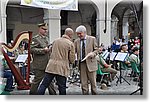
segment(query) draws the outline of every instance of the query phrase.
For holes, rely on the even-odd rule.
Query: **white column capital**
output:
[[[60,10],[50,10],[44,9],[44,18],[42,19],[46,20],[50,19],[51,20],[60,20],[61,18],[60,14]]]

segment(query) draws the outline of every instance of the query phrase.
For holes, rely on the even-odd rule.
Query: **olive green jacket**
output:
[[[31,52],[33,59],[33,61],[31,65],[32,68],[38,70],[45,70],[46,67],[48,62],[50,53],[45,52],[43,49],[43,48],[48,47],[48,43],[47,38],[48,37],[37,35],[32,38],[32,42],[30,48],[31,46]]]

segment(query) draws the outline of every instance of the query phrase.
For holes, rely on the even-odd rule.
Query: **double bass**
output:
[[[26,90],[30,89],[30,82],[29,78],[30,72],[30,63],[31,59],[30,52],[30,45],[32,37],[32,32],[30,31],[24,31],[20,33],[19,33],[15,40],[14,39],[14,43],[12,43],[12,46],[8,46],[7,44],[3,43],[1,43],[2,48],[1,49],[3,55],[11,71],[14,76],[15,80],[17,84],[17,89],[22,90]],[[12,52],[16,50],[21,42],[22,41],[24,40],[28,40],[28,52],[27,65],[26,80],[24,80],[23,76],[19,73],[16,67],[10,58],[7,54],[7,51]]]

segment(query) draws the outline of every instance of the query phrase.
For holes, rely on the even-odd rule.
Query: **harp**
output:
[[[30,52],[30,45],[32,36],[32,32],[28,31],[26,31],[19,33],[19,34],[14,41],[15,42],[11,45],[13,46],[8,46],[7,44],[3,43],[1,43],[2,47],[1,49],[5,59],[6,60],[9,67],[12,73],[13,74],[17,84],[17,89],[23,90],[30,89],[29,72],[30,74],[30,59],[31,61]],[[16,68],[16,67],[10,58],[7,54],[6,51],[12,52],[16,50],[21,42],[23,40],[28,40],[28,53],[27,64],[28,62],[27,67],[26,76],[26,80],[23,79],[23,76],[21,76]]]

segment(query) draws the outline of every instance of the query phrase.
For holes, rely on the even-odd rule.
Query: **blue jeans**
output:
[[[7,80],[6,84],[5,89],[12,89],[13,83],[13,76],[11,72],[6,70],[4,72],[4,76],[2,77],[7,78]]]
[[[44,95],[45,93],[46,88],[48,88],[48,87],[54,78],[55,76],[57,83],[60,96],[61,95],[66,95],[66,80],[67,80],[65,76],[63,76],[55,74],[49,73],[45,73],[45,75],[43,79],[42,83],[39,87],[38,91],[36,92],[40,95]]]

